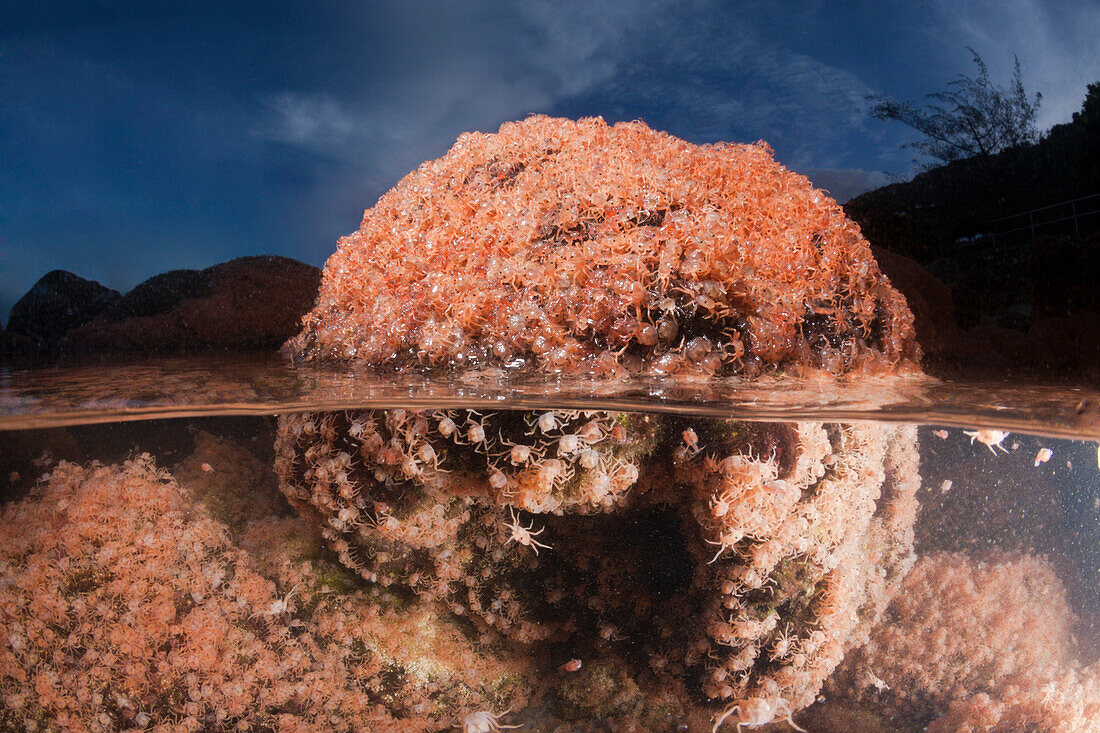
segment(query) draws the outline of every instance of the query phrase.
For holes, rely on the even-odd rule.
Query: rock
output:
[[[1054,566],[1043,556],[987,550],[975,556],[960,553],[934,552],[924,556],[905,580],[886,614],[866,645],[848,656],[825,690],[824,705],[849,709],[854,703],[870,704],[894,724],[889,729],[906,731],[1019,730],[1096,730],[1100,720],[1099,669],[1083,670],[1078,659],[1079,647],[1072,633],[1076,619]],[[1083,672],[1092,681],[1080,687],[1074,678]],[[931,723],[953,709],[950,719]],[[806,727],[821,729],[812,718]]]
[[[110,322],[117,322],[136,317],[152,316],[167,312],[177,306],[184,300],[201,295],[205,284],[202,273],[196,270],[174,270],[151,277],[132,289],[103,312],[100,318]]]
[[[632,674],[732,707],[714,713],[728,719],[737,701],[754,700],[786,716],[811,704],[847,649],[859,646],[911,565],[917,487],[916,428],[880,425],[767,424],[597,411],[494,412],[396,409],[284,415],[279,419],[275,465],[282,491],[298,512],[317,527],[341,562],[371,584],[413,594],[424,603],[442,603],[491,644],[507,643],[558,656],[552,675],[579,674],[557,692],[561,717],[616,718],[615,729],[652,730],[677,706],[646,706],[629,685]],[[608,126],[601,118],[573,121],[534,116],[489,135],[464,134],[443,158],[425,163],[379,200],[327,262],[317,304],[285,350],[299,358],[404,368],[425,364],[471,367],[531,365],[540,370],[617,376],[626,373],[756,376],[766,368],[844,373],[915,370],[920,357],[910,308],[876,263],[869,246],[833,200],[775,162],[766,144],[695,146],[636,122]],[[594,645],[629,648],[629,664],[590,664]]]
[[[903,294],[913,314],[917,337],[926,357],[940,357],[950,350],[961,333],[956,317],[951,290],[912,258],[877,247],[871,246],[875,259],[894,287]]]
[[[340,561],[368,582],[448,607],[491,645],[505,642],[558,655],[573,648],[584,663],[570,666],[571,653],[553,662],[561,674],[580,673],[578,683],[562,689],[558,716],[632,717],[637,730],[652,730],[664,704],[639,706],[632,698],[658,700],[651,691],[634,696],[617,671],[587,672],[592,646],[623,650],[632,675],[727,703],[761,696],[794,712],[812,703],[846,649],[859,646],[913,562],[912,545],[919,484],[914,426],[757,423],[599,411],[499,412],[484,416],[467,410],[402,410],[293,414],[280,417],[274,463],[281,490],[300,515],[317,527]],[[589,688],[586,706],[576,706],[582,688]],[[605,697],[599,687],[623,692]]]
[[[913,313],[916,332],[924,354],[922,367],[935,376],[969,380],[1014,378],[1073,381],[1095,383],[1100,375],[1100,331],[1096,327],[1098,306],[1087,288],[1094,280],[1087,248],[1067,244],[1065,238],[1048,238],[1043,246],[1048,253],[1059,247],[1072,250],[1068,257],[1076,264],[1066,269],[1057,270],[1058,257],[1036,262],[1036,286],[1035,301],[1029,328],[1019,314],[1006,313],[995,323],[963,328],[959,321],[977,323],[977,312],[966,315],[968,290],[960,286],[949,288],[913,259],[878,247],[872,247],[877,262],[891,282],[904,296]],[[1075,267],[1086,274],[1069,274]],[[1059,292],[1058,282],[1064,283],[1064,292]]]
[[[26,338],[11,333],[4,330],[2,325],[0,325],[0,357],[9,357],[21,351],[20,346],[20,341],[26,341]]]
[[[1100,372],[1100,331],[1097,327],[1100,313],[1086,310],[1082,310],[1067,316],[1046,318],[1033,322],[1027,338],[1033,343],[1032,354],[1042,354],[1047,359],[1040,364],[1047,368],[1064,372],[1071,371],[1084,375],[1089,374],[1094,385]]]
[[[45,275],[12,307],[7,327],[8,332],[30,338],[39,346],[48,346],[71,330],[89,322],[120,298],[120,294],[116,291],[63,270],[52,270]]]
[[[399,596],[364,587],[325,555],[305,522],[267,513],[275,503],[254,505],[252,514],[240,514],[232,532],[213,518],[191,488],[193,468],[178,479],[143,453],[118,466],[59,464],[39,482],[35,493],[0,507],[5,535],[0,547],[0,607],[4,607],[3,633],[13,641],[0,649],[5,701],[0,717],[0,729],[11,730],[16,715],[37,730],[120,730],[124,727],[167,728],[179,722],[183,703],[196,722],[231,715],[233,728],[262,729],[276,721],[280,730],[426,733],[446,728],[466,711],[525,708],[540,685],[532,658],[520,651],[478,644],[459,620],[429,604],[411,606]],[[238,449],[204,437],[199,442],[208,459],[242,457]],[[263,492],[262,467],[254,464],[244,472],[262,482],[245,490],[254,496]],[[77,644],[84,658],[82,674],[69,674],[75,663],[66,651]],[[48,689],[36,681],[50,679]]]
[[[66,350],[73,353],[148,352],[169,352],[214,349],[275,349],[296,332],[303,314],[313,305],[320,279],[319,269],[289,258],[274,256],[255,256],[235,259],[197,272],[177,271],[160,275],[139,285],[102,317],[71,333],[66,339]]]
[[[1090,237],[1058,236],[1041,237],[1032,242],[1031,255],[1032,289],[1032,316],[1038,320],[1051,317],[1069,316],[1084,311],[1100,314],[1100,296],[1096,284],[1100,279],[1100,231]]]

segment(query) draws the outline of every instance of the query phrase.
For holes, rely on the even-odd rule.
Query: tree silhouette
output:
[[[962,74],[948,84],[948,89],[925,97],[932,102],[922,106],[910,101],[897,101],[886,96],[872,95],[867,98],[874,103],[870,114],[878,119],[899,121],[923,134],[924,139],[908,144],[930,157],[945,162],[974,157],[987,158],[1003,150],[1035,141],[1038,136],[1035,121],[1041,98],[1038,92],[1031,98],[1023,88],[1019,59],[1015,57],[1015,69],[1011,84],[1005,89],[995,87],[990,80],[986,64],[977,52],[968,47],[979,72],[973,78]]]
[[[1082,125],[1091,130],[1100,130],[1100,81],[1088,84],[1086,97],[1083,103],[1080,111],[1073,113],[1072,118],[1073,123]]]

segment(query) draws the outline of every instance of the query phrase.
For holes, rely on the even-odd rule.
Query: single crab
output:
[[[463,733],[490,733],[506,729],[513,729],[522,727],[522,724],[509,725],[500,723],[499,720],[510,712],[510,708],[498,715],[488,711],[479,711],[467,714],[463,719],[462,726]]]
[[[1009,451],[1001,445],[1010,432],[1000,430],[990,429],[984,429],[975,431],[964,431],[965,435],[970,437],[972,445],[975,440],[984,444],[989,447],[990,451],[996,454],[995,448],[999,448],[1006,453]]]
[[[712,729],[712,733],[716,733],[725,721],[732,715],[736,715],[736,725],[738,733],[741,733],[742,726],[752,728],[764,726],[785,719],[789,726],[798,732],[807,733],[793,721],[791,708],[788,702],[782,697],[777,697],[773,700],[759,697],[745,699],[728,707],[718,716]]]
[[[549,545],[538,542],[535,537],[545,531],[545,527],[533,532],[531,531],[534,527],[533,520],[530,527],[523,527],[515,513],[514,509],[509,507],[512,521],[504,525],[511,530],[511,535],[507,541],[514,541],[532,548],[537,556],[539,548],[552,549]]]

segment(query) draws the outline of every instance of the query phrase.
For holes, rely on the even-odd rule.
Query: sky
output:
[[[915,138],[903,125],[871,119],[869,94],[918,100],[975,69],[968,46],[982,55],[997,86],[1007,85],[1018,55],[1026,89],[1043,93],[1039,129],[1067,121],[1080,106],[1088,83],[1100,80],[1100,4],[1096,0],[955,2],[730,2],[719,0],[468,2],[377,2],[200,0],[114,3],[5,0],[0,5],[0,317],[46,271],[62,268],[124,292],[149,276],[172,269],[202,268],[243,255],[278,254],[321,265],[377,198],[422,161],[442,156],[463,131],[493,132],[504,122],[537,113],[574,118],[601,115],[609,122],[636,119],[695,143],[769,141],[778,160],[843,201],[856,193],[912,176],[915,151],[900,147]]]

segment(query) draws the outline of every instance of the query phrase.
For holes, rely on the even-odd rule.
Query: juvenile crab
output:
[[[260,616],[269,617],[278,616],[288,611],[290,599],[299,588],[296,584],[283,598],[273,601],[266,610],[252,614],[252,617]]]
[[[498,715],[487,711],[479,711],[467,714],[463,719],[462,726],[463,733],[493,733],[493,731],[497,731],[522,727],[522,724],[509,725],[500,723],[499,720],[510,712],[510,708]]]
[[[511,530],[511,535],[507,541],[515,541],[521,544],[531,547],[537,556],[539,547],[546,549],[552,549],[549,545],[538,542],[535,537],[545,531],[545,527],[535,532],[530,531],[534,528],[533,521],[530,527],[523,527],[520,523],[512,507],[508,507],[513,521],[504,525]]]
[[[507,456],[510,463],[515,466],[522,466],[528,463],[541,458],[542,454],[540,450],[533,446],[513,443],[502,437],[499,438],[499,443],[509,448],[501,452],[492,454],[495,457]]]
[[[964,431],[964,435],[969,436],[973,445],[975,439],[989,447],[990,451],[996,454],[995,448],[999,448],[1006,453],[1009,451],[1001,445],[1009,433],[1006,431],[991,429],[983,429],[975,431]]]
[[[701,450],[699,443],[699,438],[695,430],[689,427],[684,430],[681,435],[684,445],[689,453],[693,456],[699,453]]]
[[[561,424],[561,420],[556,412],[552,410],[538,414],[537,419],[532,421],[531,415],[525,416],[525,421],[532,429],[525,434],[532,435],[538,430],[546,434],[558,428]]]
[[[712,729],[712,733],[716,733],[725,721],[732,715],[736,714],[737,733],[741,733],[742,727],[756,728],[775,722],[784,718],[789,725],[798,732],[807,733],[793,721],[789,703],[783,697],[777,697],[773,700],[757,697],[751,697],[727,707],[718,717]]]
[[[792,633],[788,624],[785,629],[777,633],[770,649],[770,659],[777,662],[790,656],[796,652],[798,648],[798,637]]]

